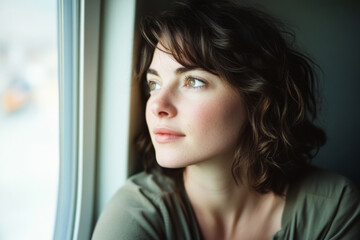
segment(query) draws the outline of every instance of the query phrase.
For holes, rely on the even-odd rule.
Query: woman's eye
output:
[[[159,83],[158,83],[154,81],[149,81],[148,83],[149,89],[150,91],[159,90],[160,88],[160,87]]]
[[[190,77],[186,79],[185,84],[186,87],[195,88],[200,88],[206,85],[207,84],[203,81],[196,78],[194,78]]]

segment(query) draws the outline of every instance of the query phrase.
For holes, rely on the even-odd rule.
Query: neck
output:
[[[220,213],[224,214],[227,212],[234,213],[234,208],[236,205],[236,210],[240,210],[241,206],[245,207],[246,203],[250,197],[257,194],[249,189],[246,184],[244,177],[241,182],[236,183],[232,176],[231,165],[227,164],[223,164],[223,166],[203,165],[192,165],[187,167],[184,171],[183,179],[185,188],[191,202],[194,205],[200,209],[207,210],[204,212],[215,214]]]
[[[232,237],[241,228],[238,226],[248,227],[249,223],[262,223],[261,219],[274,220],[275,215],[276,227],[271,226],[272,230],[268,230],[273,233],[274,229],[279,230],[281,227],[281,217],[285,201],[273,193],[261,194],[251,189],[248,185],[247,178],[243,177],[241,182],[236,183],[231,172],[231,164],[227,164],[223,162],[220,164],[206,162],[202,164],[188,166],[184,171],[183,177],[185,189],[193,208],[203,233],[207,231],[206,228],[211,228],[215,227],[220,230],[219,236],[225,240],[224,236],[228,236]],[[266,228],[268,226],[261,226]]]

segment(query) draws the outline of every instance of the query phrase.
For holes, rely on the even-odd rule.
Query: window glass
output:
[[[57,0],[0,0],[0,167],[0,239],[52,239],[56,210],[59,158],[59,136],[58,117],[59,119],[57,52]]]

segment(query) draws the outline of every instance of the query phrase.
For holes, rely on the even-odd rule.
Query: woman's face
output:
[[[147,79],[150,89],[150,95],[146,107],[146,119],[153,145],[155,149],[157,162],[163,167],[172,168],[178,168],[209,161],[221,161],[232,160],[246,116],[245,110],[241,96],[228,84],[217,76],[201,69],[188,69],[177,62],[172,56],[156,48],[150,67],[147,73]],[[160,44],[159,49],[164,49]]]

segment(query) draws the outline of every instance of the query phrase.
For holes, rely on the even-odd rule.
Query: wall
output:
[[[321,78],[323,89],[323,100],[320,115],[320,125],[326,130],[328,138],[327,144],[321,149],[317,157],[313,160],[313,164],[345,175],[359,184],[360,180],[360,159],[358,151],[360,147],[360,128],[359,124],[360,120],[360,79],[360,2],[348,0],[341,1],[329,0],[304,1],[288,0],[276,0],[270,1],[260,0],[246,1],[253,5],[258,5],[282,20],[296,32],[298,45],[308,53],[320,66],[323,71]]]

